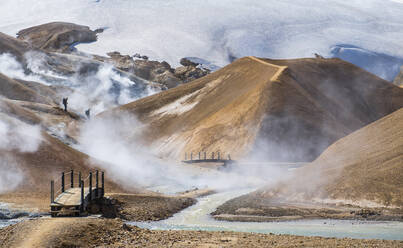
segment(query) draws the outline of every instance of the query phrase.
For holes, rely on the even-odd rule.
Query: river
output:
[[[196,204],[176,214],[172,217],[165,220],[152,222],[128,222],[139,227],[155,230],[194,230],[217,231],[228,231],[247,232],[264,233],[287,234],[309,236],[336,237],[339,238],[347,237],[351,238],[370,239],[403,240],[403,222],[387,221],[381,221],[336,220],[326,219],[305,220],[274,222],[240,222],[218,221],[209,216],[217,207],[228,200],[251,191],[251,189],[232,191],[214,194],[199,198]]]

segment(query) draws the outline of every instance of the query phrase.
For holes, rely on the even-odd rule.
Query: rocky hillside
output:
[[[143,137],[160,155],[182,160],[185,152],[197,153],[200,151],[230,153],[234,159],[249,157],[256,160],[275,161],[312,161],[332,143],[352,132],[402,107],[403,103],[403,90],[351,64],[338,59],[309,59],[277,60],[259,59],[252,57],[245,57],[207,76],[189,83],[131,103],[103,115],[132,113],[149,126]]]
[[[87,55],[80,52],[75,49],[75,45],[82,43],[89,43],[97,41],[97,34],[103,32],[103,29],[92,30],[88,27],[71,23],[59,22],[53,22],[24,29],[17,33],[17,38],[26,42],[32,48],[38,49],[49,52],[73,53],[77,55],[83,56],[83,62],[89,59],[84,57],[92,57],[95,61],[99,61],[103,63],[109,63],[115,65],[117,69],[127,72],[148,81],[159,83],[168,88],[175,87],[180,84],[185,83],[204,76],[211,72],[197,65],[200,65],[184,58],[180,61],[182,66],[173,69],[166,61],[161,62],[148,60],[148,56],[141,56],[138,54],[132,56],[126,55],[121,55],[118,51],[108,53],[108,57]]]
[[[88,156],[61,142],[62,139],[67,143],[75,141],[69,137],[69,126],[79,124],[81,118],[73,113],[67,113],[50,103],[37,103],[38,95],[34,94],[30,96],[35,101],[31,102],[31,98],[22,100],[0,99],[0,134],[2,138],[0,142],[0,167],[2,171],[0,187],[0,202],[15,203],[14,207],[44,209],[48,209],[49,189],[50,181],[59,178],[62,171],[80,171],[86,176],[90,170],[95,171],[96,163],[90,160]],[[109,191],[122,191],[118,185],[107,179],[106,184]],[[60,181],[55,185],[60,188]]]
[[[118,68],[124,71],[132,73],[146,80],[162,84],[168,88],[172,88],[184,83],[187,83],[191,81],[202,77],[210,73],[210,69],[204,69],[199,63],[195,63],[183,57],[180,61],[181,67],[173,68],[165,61],[162,62],[149,60],[147,56],[142,56],[138,54],[132,56],[126,55],[122,55],[118,52],[112,52],[107,55],[111,58],[106,58],[95,56],[95,58],[103,62],[107,61],[113,64]]]
[[[352,133],[334,143],[327,149],[313,162],[296,170],[293,176],[277,184],[231,200],[219,207],[215,214],[217,218],[235,220],[249,220],[270,221],[279,219],[302,218],[352,218],[401,220],[403,214],[402,210],[403,204],[403,184],[402,180],[403,174],[403,132],[401,126],[403,122],[403,107],[393,113]]]
[[[73,49],[75,44],[82,43],[86,43],[93,42],[97,40],[97,33],[104,31],[100,29],[93,31],[88,28],[90,27],[75,24],[71,23],[59,22],[53,22],[45,24],[28,28],[22,30],[17,33],[17,38],[25,41],[29,43],[33,48],[41,49],[52,52],[68,52]]]
[[[308,184],[301,184],[296,187],[303,191],[310,192],[312,197],[318,193],[317,188],[322,188],[325,194],[332,199],[348,199],[354,201],[364,201],[375,202],[383,205],[403,207],[403,162],[403,131],[402,127],[403,119],[403,107],[395,112],[341,139],[333,144],[316,160],[305,168],[302,168],[298,173],[299,182],[307,180],[313,182],[308,178],[315,178],[317,187],[312,187]]]
[[[0,54],[9,53],[15,56],[18,61],[22,63],[25,63],[24,54],[27,52],[32,48],[29,43],[20,40],[0,32]]]

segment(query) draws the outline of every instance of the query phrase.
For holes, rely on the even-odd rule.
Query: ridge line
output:
[[[288,66],[281,66],[269,63],[265,61],[263,61],[253,56],[249,56],[246,58],[248,58],[255,61],[265,65],[274,67],[278,68],[278,69],[274,75],[269,79],[272,81],[278,81],[278,78],[281,74],[287,67]]]

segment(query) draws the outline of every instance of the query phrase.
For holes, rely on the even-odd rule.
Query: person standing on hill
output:
[[[64,107],[64,111],[67,112],[67,110],[68,98],[63,98],[63,102],[62,100]]]

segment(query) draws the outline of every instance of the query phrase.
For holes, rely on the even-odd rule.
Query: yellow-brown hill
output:
[[[120,116],[131,113],[138,117],[147,126],[142,139],[162,156],[181,160],[185,152],[196,154],[200,151],[230,153],[236,160],[249,155],[256,159],[275,161],[312,161],[332,143],[352,132],[398,109],[403,107],[403,89],[377,77],[351,64],[338,59],[308,59],[276,60],[260,59],[253,57],[245,57],[207,76],[184,85],[133,102],[103,114],[99,117]]]
[[[18,184],[17,188],[13,188],[6,191],[0,192],[0,202],[16,203],[19,206],[31,208],[34,207],[42,211],[47,210],[49,205],[50,181],[60,178],[61,172],[67,172],[72,169],[77,172],[82,171],[83,177],[88,175],[89,170],[95,171],[96,167],[90,160],[88,156],[76,150],[62,142],[59,139],[69,140],[69,126],[74,128],[82,122],[81,118],[77,115],[73,113],[63,111],[57,104],[59,96],[51,87],[37,83],[11,79],[0,73],[0,124],[5,123],[10,127],[5,137],[0,138],[10,140],[6,145],[0,146],[0,157],[2,164],[9,163],[4,172],[15,169],[23,176],[23,180]],[[27,133],[29,139],[41,139],[38,150],[32,152],[22,151],[15,147],[6,147],[20,141],[15,137],[14,128],[17,125],[23,125],[19,121],[26,124],[39,126],[41,131],[40,137]],[[60,137],[56,138],[50,135],[53,127],[62,124],[65,126],[65,133],[66,137]],[[124,192],[119,186],[108,179],[108,174],[106,174],[106,185],[107,191]],[[20,130],[25,128],[25,126],[21,126]],[[60,187],[60,182],[55,186]]]
[[[368,125],[337,141],[328,148],[313,162],[296,170],[294,175],[274,185],[231,200],[219,207],[215,214],[231,214],[236,216],[238,209],[252,208],[261,211],[265,211],[268,216],[277,217],[293,215],[316,217],[336,216],[339,212],[338,218],[355,218],[362,217],[363,212],[350,213],[352,209],[363,208],[372,208],[382,213],[380,217],[375,215],[371,218],[389,218],[401,220],[403,205],[403,113],[403,107],[393,113],[375,122]]]
[[[293,184],[294,188],[301,192],[305,192],[311,196],[318,196],[318,192],[322,192],[324,196],[334,199],[347,199],[358,203],[367,201],[377,203],[388,206],[394,206],[403,207],[403,107],[401,109],[379,120],[364,127],[332,144],[320,157],[306,167],[300,169],[297,174],[297,179],[293,180]],[[315,182],[314,185],[306,182]]]

